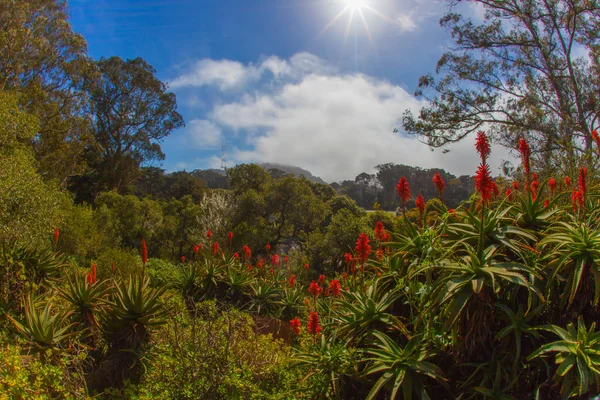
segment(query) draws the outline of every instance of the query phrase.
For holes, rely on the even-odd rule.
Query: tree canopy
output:
[[[532,154],[540,165],[576,168],[572,164],[579,154],[589,153],[592,143],[591,131],[599,125],[600,106],[597,98],[600,49],[600,7],[595,1],[579,0],[473,0],[485,8],[485,20],[479,24],[455,12],[450,12],[441,19],[441,25],[451,30],[453,45],[439,60],[436,69],[437,78],[430,73],[420,78],[416,94],[425,98],[431,102],[416,116],[407,110],[404,114],[403,125],[408,132],[418,135],[430,145],[437,147],[460,140],[471,133],[488,127],[498,142],[514,149],[519,139],[524,136],[532,146]]]

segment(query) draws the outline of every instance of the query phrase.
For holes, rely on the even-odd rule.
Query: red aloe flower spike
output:
[[[260,258],[257,264],[257,268],[260,270],[264,265],[264,260],[261,258]]]
[[[289,258],[286,254],[286,256],[284,256],[284,263],[287,265],[289,262]]]
[[[60,233],[58,228],[56,228],[54,229],[53,240],[55,247],[58,245],[59,237]]]
[[[307,270],[309,269],[309,264],[307,263],[304,264],[304,269]]]
[[[507,188],[505,192],[505,196],[507,197],[509,201],[512,201],[512,190],[509,188]]]
[[[274,267],[275,266],[279,265],[279,261],[280,262],[278,254],[274,254],[271,258],[271,263]]]
[[[231,246],[233,239],[233,232],[229,231],[231,232],[228,232],[227,238],[227,242],[228,246]]]
[[[479,131],[477,134],[476,144],[475,146],[477,150],[481,157],[482,163],[485,163],[491,151],[489,140],[487,136],[483,131]]]
[[[90,286],[91,285],[94,283],[92,274],[90,273],[89,272],[86,276],[87,282]]]
[[[397,185],[397,192],[401,200],[402,204],[403,211],[405,211],[405,204],[410,198],[410,189],[407,181],[405,177],[401,177],[398,182]]]
[[[114,275],[115,271],[115,268],[116,270],[115,265],[115,264],[113,261],[111,264],[111,271]]]
[[[329,284],[329,292],[330,292],[332,296],[336,297],[340,295],[341,293],[341,285],[339,280],[331,280]]]
[[[445,187],[445,183],[441,176],[438,172],[436,172],[432,180],[434,184],[434,185],[438,191],[440,198],[441,201],[442,199],[442,194]]]
[[[183,255],[179,258],[181,259],[181,263],[185,263],[186,262],[186,258],[185,255]]]
[[[307,330],[309,334],[317,335],[321,332],[322,328],[321,329],[319,317],[317,313],[313,311],[311,311],[309,315],[309,319],[307,325]]]
[[[351,253],[345,253],[344,256],[344,262],[347,264],[351,264],[353,261],[353,257]]]
[[[596,144],[597,147],[600,152],[600,137],[597,131],[596,130],[592,130],[592,138]]]
[[[564,179],[564,182],[567,188],[571,186],[571,178],[568,176],[567,175]]]
[[[319,285],[314,279],[309,286],[308,291],[308,292],[312,294],[315,299],[320,293],[321,293],[322,289]]]
[[[144,265],[148,262],[148,258],[147,247],[146,242],[144,238],[142,238],[141,247],[141,253],[142,261]]]
[[[320,273],[318,280],[321,285],[323,284],[326,278],[325,275],[321,274]]]
[[[384,226],[382,222],[378,220],[374,229],[375,236],[378,240],[382,240],[383,239],[384,231]]]
[[[251,252],[250,248],[246,245],[244,245],[242,249],[242,251],[244,255],[245,260],[250,260],[251,258]]]
[[[419,194],[415,202],[415,204],[418,209],[421,216],[422,217],[425,210],[426,204],[422,195],[420,194]]]
[[[357,253],[357,260],[362,264],[366,262],[371,252],[371,247],[369,244],[370,241],[366,233],[361,233],[357,240],[355,249]]]
[[[300,333],[301,323],[298,317],[295,317],[295,318],[289,321],[291,327],[295,335],[299,335]]]
[[[216,255],[218,253],[219,249],[219,244],[220,243],[216,242],[213,244],[212,253],[214,255]]]
[[[524,138],[519,139],[519,151],[522,157],[523,164],[526,176],[527,183],[529,181],[530,169],[530,158],[531,152],[530,148],[528,144]]]
[[[547,208],[549,205],[549,199],[546,199],[544,202],[544,208]]]
[[[550,178],[548,181],[548,183],[550,191],[551,196],[554,194],[557,184],[556,180],[554,178]]]
[[[294,288],[296,279],[296,275],[294,274],[293,273],[290,277],[289,282],[290,287],[293,288]]]
[[[206,238],[210,240],[213,235],[212,231],[210,230],[208,230],[206,236],[208,237]]]
[[[493,181],[489,170],[489,166],[485,164],[481,164],[478,168],[475,178],[475,183],[476,189],[479,193],[484,204],[490,201],[493,189]]]
[[[380,248],[376,251],[376,255],[379,262],[380,261],[383,259],[383,250],[384,249]]]
[[[534,199],[536,198],[538,193],[539,187],[539,183],[537,180],[533,180],[530,187],[531,192]]]
[[[199,251],[200,247],[198,245],[194,245],[193,248],[194,255],[195,253],[196,255]]]
[[[94,284],[97,280],[97,267],[95,263],[92,263],[91,266],[91,272],[93,279]]]
[[[240,256],[238,252],[237,252],[233,254],[233,258],[237,260],[237,258],[238,260]]]
[[[512,188],[516,191],[519,191],[519,183],[516,181],[515,180],[512,184]]]
[[[271,249],[271,246],[268,242],[265,247],[268,253],[269,253]]]

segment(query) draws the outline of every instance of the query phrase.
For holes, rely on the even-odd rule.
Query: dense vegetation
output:
[[[600,135],[589,128],[590,143],[575,149],[567,145],[547,159],[521,135],[513,139],[522,161],[518,171],[507,171],[508,179],[493,179],[487,162],[490,152],[489,136],[479,130],[476,145],[481,164],[473,166],[474,178],[455,178],[444,172],[382,163],[376,175],[360,174],[355,181],[335,187],[247,163],[228,170],[225,176],[207,171],[167,173],[144,163],[164,157],[158,141],[183,124],[175,99],[145,61],[110,58],[94,61],[87,56],[84,39],[70,30],[65,2],[55,0],[0,1],[0,83],[0,399],[43,398],[235,399],[514,398],[588,398],[600,392],[600,331],[596,330],[600,298],[600,188],[595,168],[600,158]],[[357,192],[365,208],[377,202],[383,210],[368,213],[347,195]],[[559,174],[552,163],[569,155]]]

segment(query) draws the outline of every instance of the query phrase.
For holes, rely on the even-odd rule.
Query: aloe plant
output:
[[[50,302],[46,302],[42,304],[30,294],[27,298],[24,309],[25,319],[23,323],[18,322],[13,317],[7,316],[11,321],[19,333],[25,337],[38,350],[42,352],[49,350],[54,352],[64,350],[65,342],[76,333],[69,331],[73,324],[66,324],[66,315],[60,312],[52,313],[51,310],[52,306]]]
[[[422,345],[421,338],[415,336],[402,347],[397,344],[388,336],[380,332],[373,332],[376,338],[375,347],[365,351],[371,356],[366,359],[372,363],[364,372],[365,375],[382,374],[379,378],[367,396],[367,400],[374,399],[377,395],[387,384],[391,384],[392,389],[390,399],[395,399],[401,389],[404,400],[411,400],[415,396],[420,399],[430,399],[425,389],[424,378],[429,377],[445,385],[445,379],[440,368],[427,360],[433,355]]]
[[[60,296],[68,302],[71,308],[70,313],[78,323],[82,324],[93,332],[97,329],[98,325],[97,317],[106,303],[106,300],[110,287],[103,282],[99,282],[91,285],[84,276],[73,279],[67,278],[67,287],[57,289]]]
[[[105,330],[113,347],[137,351],[148,342],[151,329],[165,324],[166,311],[160,299],[166,289],[165,287],[154,289],[149,286],[149,278],[133,275],[128,281],[120,282],[115,285],[114,301],[109,303],[104,315],[105,323]]]
[[[600,332],[595,330],[596,325],[594,321],[588,330],[581,316],[577,323],[577,329],[572,322],[564,329],[555,325],[541,326],[537,329],[553,333],[558,336],[560,340],[549,343],[543,345],[527,357],[527,361],[553,353],[555,362],[558,366],[553,379],[561,385],[561,393],[564,398],[568,398],[576,396],[581,396],[588,393],[597,394],[600,389]]]

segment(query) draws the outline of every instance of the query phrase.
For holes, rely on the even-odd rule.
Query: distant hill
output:
[[[283,172],[286,175],[294,175],[295,177],[299,177],[303,175],[308,180],[312,182],[326,184],[320,177],[313,176],[311,172],[296,166],[287,165],[274,163],[259,163],[258,165],[268,171],[270,170],[274,171],[278,170]]]

